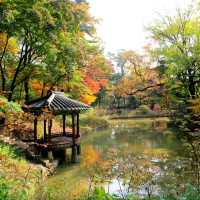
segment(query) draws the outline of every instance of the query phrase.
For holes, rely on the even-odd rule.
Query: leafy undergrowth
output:
[[[102,188],[95,188],[91,195],[84,195],[77,200],[200,200],[200,195],[196,189],[193,186],[189,185],[188,186],[185,192],[184,192],[178,196],[174,196],[165,194],[160,196],[150,197],[152,196],[146,197],[142,197],[136,196],[132,194],[124,195],[117,195],[113,194],[113,195],[106,193],[104,189]]]
[[[18,151],[14,148],[8,145],[1,143],[0,144],[0,200],[23,200],[32,199],[32,197],[34,193],[36,188],[36,184],[40,181],[41,175],[40,171],[35,167],[27,162]]]
[[[141,105],[141,106],[133,110],[123,110],[117,113],[112,114],[112,117],[131,117],[146,116],[150,116],[148,117],[154,116],[158,116],[156,115],[161,114],[161,112],[157,112],[152,110],[146,105]]]
[[[92,130],[97,129],[105,128],[109,126],[109,123],[108,116],[104,115],[101,110],[96,109],[92,109],[87,112],[82,114],[80,117],[81,132],[84,133]]]

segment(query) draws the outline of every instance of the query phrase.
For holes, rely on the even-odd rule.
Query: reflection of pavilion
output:
[[[90,108],[89,106],[80,102],[71,99],[67,97],[61,92],[49,92],[47,96],[34,100],[28,103],[23,107],[24,111],[28,112],[33,113],[35,117],[34,120],[34,143],[38,150],[45,150],[49,152],[47,153],[51,156],[54,151],[64,150],[68,148],[72,148],[72,156],[71,158],[72,162],[76,162],[77,154],[80,154],[80,142],[79,119],[79,113]],[[52,133],[52,115],[62,115],[63,121],[62,133]],[[42,139],[38,139],[38,132],[37,128],[38,120],[39,115],[43,117],[43,135]],[[66,131],[66,115],[71,115],[71,121],[72,131]]]

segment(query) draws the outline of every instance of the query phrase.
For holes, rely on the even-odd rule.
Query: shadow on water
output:
[[[168,120],[166,117],[161,119],[117,120],[112,122],[112,126],[109,128],[104,130],[93,132],[84,137],[82,142],[83,152],[81,158],[81,162],[78,164],[59,168],[55,176],[49,178],[45,184],[48,189],[56,191],[54,198],[59,200],[68,198],[75,199],[75,197],[83,193],[95,179],[92,179],[98,174],[99,180],[93,184],[103,184],[108,192],[125,194],[128,192],[133,192],[142,196],[156,194],[164,192],[176,193],[184,187],[183,183],[186,178],[190,181],[190,174],[188,173],[187,152],[182,144],[176,137],[176,133],[167,126]]]

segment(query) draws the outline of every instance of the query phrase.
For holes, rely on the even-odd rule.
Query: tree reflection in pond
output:
[[[49,179],[46,185],[51,188],[57,184],[59,185],[58,191],[62,191],[62,196],[67,195],[69,198],[69,191],[78,190],[78,187],[73,187],[80,182],[85,183],[85,188],[90,189],[96,185],[106,186],[105,187],[107,191],[117,193],[123,196],[127,194],[127,192],[133,192],[142,196],[150,196],[154,194],[170,193],[175,196],[180,193],[185,189],[187,183],[192,183],[195,175],[191,173],[191,163],[189,159],[188,149],[183,144],[177,137],[177,133],[167,128],[167,119],[158,120],[152,119],[138,120],[113,121],[112,127],[108,129],[94,132],[84,137],[83,151],[80,165],[73,166],[71,171],[70,167],[62,168],[58,171],[57,175]],[[61,177],[63,182],[64,187],[63,189],[60,183]]]

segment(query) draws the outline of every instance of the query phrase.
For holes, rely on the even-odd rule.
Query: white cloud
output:
[[[163,15],[168,14],[173,14],[177,8],[181,8],[185,7],[190,4],[191,4],[192,0],[89,0],[91,7],[91,12],[94,17],[102,19],[101,23],[97,26],[98,36],[104,41],[105,47],[107,51],[115,51],[119,49],[127,49],[140,50],[145,44],[146,33],[144,27],[154,20],[154,19],[158,18],[158,13]]]

